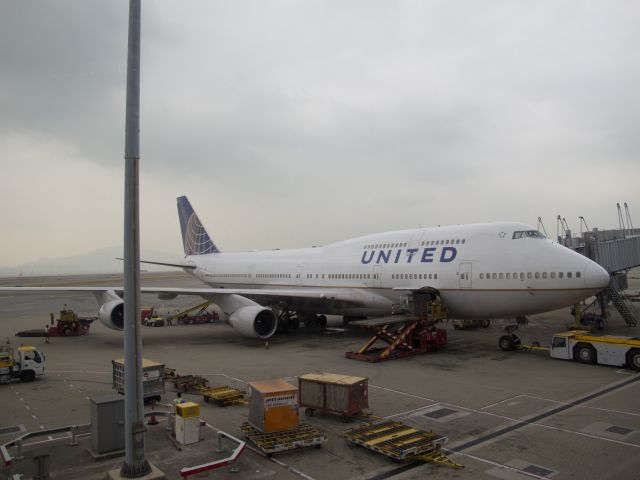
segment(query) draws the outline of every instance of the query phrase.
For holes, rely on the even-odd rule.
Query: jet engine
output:
[[[124,304],[122,300],[118,299],[113,299],[101,305],[99,311],[99,319],[108,328],[116,330],[122,330],[124,326]]]
[[[255,306],[247,306],[239,308],[230,315],[228,320],[230,325],[241,334],[248,337],[266,339],[272,336],[276,331],[278,322],[276,316],[272,310],[268,308],[257,305]]]

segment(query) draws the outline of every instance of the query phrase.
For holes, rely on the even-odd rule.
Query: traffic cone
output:
[[[159,423],[155,415],[155,413],[152,409],[152,413],[148,421],[148,425],[156,425]]]

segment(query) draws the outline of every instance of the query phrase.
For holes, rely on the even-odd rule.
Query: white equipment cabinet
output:
[[[200,440],[200,430],[199,405],[191,402],[181,403],[176,405],[175,427],[175,437],[178,442],[183,445],[187,445],[195,443]]]

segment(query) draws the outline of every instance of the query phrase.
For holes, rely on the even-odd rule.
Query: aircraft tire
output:
[[[318,315],[317,318],[317,325],[322,328],[326,328],[327,324],[327,319],[325,315]]]
[[[574,356],[580,363],[589,364],[595,364],[597,360],[597,354],[593,346],[586,344],[579,344],[575,346]]]
[[[480,326],[483,328],[489,328],[490,324],[490,320],[488,319],[484,319],[480,320]]]
[[[513,351],[515,348],[515,344],[513,338],[509,335],[504,335],[500,337],[498,344],[499,344],[499,348],[503,351]]]

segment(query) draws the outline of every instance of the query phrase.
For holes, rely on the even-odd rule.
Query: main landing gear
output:
[[[313,314],[298,312],[291,310],[286,306],[281,309],[278,315],[278,327],[277,331],[281,333],[294,331],[298,329],[302,322],[306,328],[313,327],[324,329],[326,328],[327,322],[327,317],[324,315]]]

